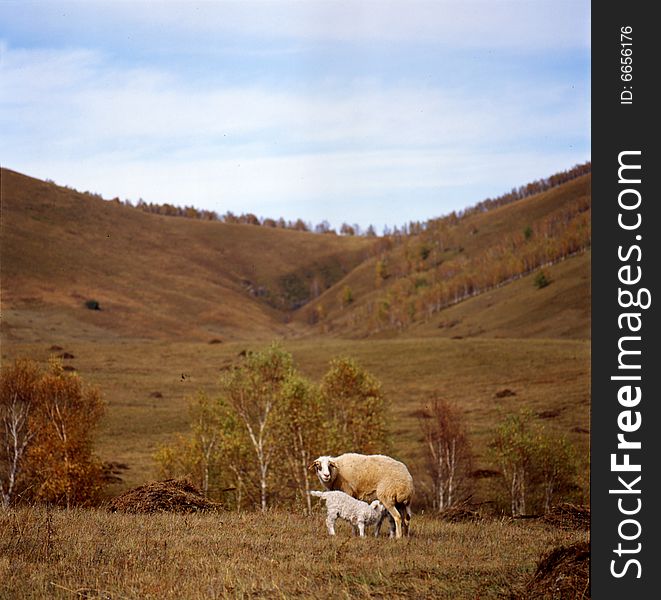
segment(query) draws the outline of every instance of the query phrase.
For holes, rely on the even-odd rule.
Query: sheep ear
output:
[[[311,463],[308,467],[308,470],[311,471],[315,471],[318,469],[319,465],[319,461],[315,460],[315,461]]]
[[[329,461],[329,467],[331,467],[336,469],[337,467],[336,463],[333,461]]]

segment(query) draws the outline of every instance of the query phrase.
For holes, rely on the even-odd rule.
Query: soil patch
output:
[[[538,564],[536,572],[526,586],[522,598],[529,599],[541,600],[562,599],[581,600],[590,598],[590,542],[580,542],[569,546],[559,546],[542,556]]]
[[[541,520],[546,523],[566,530],[589,530],[591,521],[591,514],[590,507],[568,503],[562,503],[562,504],[552,507],[549,513],[545,515]]]
[[[458,505],[444,510],[439,513],[439,518],[444,521],[452,523],[473,522],[481,520],[482,518],[481,514],[476,510],[468,505]]]
[[[131,489],[123,494],[112,499],[108,507],[111,512],[140,513],[171,512],[188,513],[219,509],[220,505],[205,498],[202,492],[186,479],[170,479],[151,483]]]

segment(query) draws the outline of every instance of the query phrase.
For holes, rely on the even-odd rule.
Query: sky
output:
[[[319,223],[327,219],[334,228],[345,222],[378,228],[440,216],[590,159],[590,3],[586,0],[499,0],[205,1],[0,1],[0,162],[3,167],[106,197],[193,206],[203,209]]]

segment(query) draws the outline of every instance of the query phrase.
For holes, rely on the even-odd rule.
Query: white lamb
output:
[[[371,525],[377,525],[376,535],[378,535],[381,522],[387,514],[387,510],[377,499],[370,504],[356,499],[341,491],[309,491],[310,495],[322,498],[326,502],[327,510],[326,523],[329,535],[335,535],[335,523],[338,517],[351,523],[355,534],[356,530],[361,537],[365,537],[365,528]]]
[[[329,490],[340,490],[353,497],[368,502],[377,499],[384,505],[394,521],[396,537],[401,538],[403,534],[408,535],[411,516],[411,503],[414,492],[413,480],[406,466],[401,462],[385,455],[365,455],[354,453],[347,453],[336,457],[328,456],[320,456],[310,465],[310,469],[315,471],[321,483]]]

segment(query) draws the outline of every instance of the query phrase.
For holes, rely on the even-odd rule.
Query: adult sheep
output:
[[[323,486],[329,490],[340,490],[358,499],[368,502],[378,499],[386,508],[395,521],[395,538],[401,538],[403,532],[408,536],[411,514],[410,506],[414,491],[413,480],[407,468],[403,463],[385,455],[365,455],[354,453],[346,453],[336,457],[320,456],[310,466],[310,470],[314,470]]]

